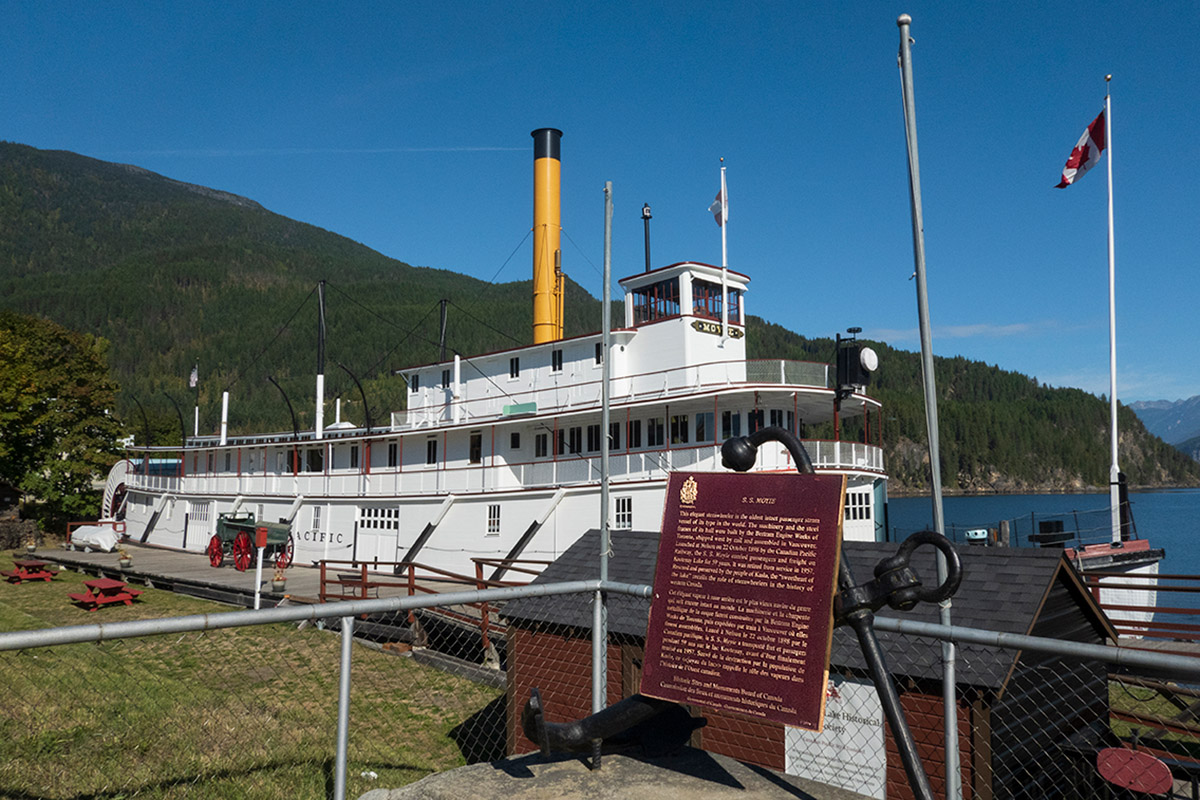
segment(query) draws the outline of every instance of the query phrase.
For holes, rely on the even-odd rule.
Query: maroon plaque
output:
[[[844,482],[841,476],[715,473],[674,473],[670,477],[654,585],[641,687],[642,693],[659,698],[763,718],[812,730],[822,729],[832,627],[832,606],[840,551]]]

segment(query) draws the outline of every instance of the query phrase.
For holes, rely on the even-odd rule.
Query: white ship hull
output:
[[[398,471],[348,475],[142,476],[126,472],[125,531],[134,540],[201,553],[208,545],[220,514],[250,512],[258,520],[291,523],[297,564],[328,560],[351,560],[392,564],[405,560],[474,577],[474,558],[516,558],[553,561],[589,528],[600,527],[600,483],[585,476],[597,473],[599,458],[578,461],[467,469],[453,475],[444,470],[410,476]],[[661,521],[667,473],[672,470],[721,470],[717,445],[612,457],[610,526],[657,531]],[[845,522],[845,538],[863,540],[882,539],[882,521],[874,510],[885,495],[882,471],[844,468],[833,470],[848,475],[848,505],[854,509]],[[812,451],[845,451],[847,460],[869,461],[879,453],[858,443],[808,443]],[[794,471],[784,451],[765,448],[759,462],[767,469]],[[412,483],[425,490],[405,493],[397,489]],[[547,473],[540,485],[531,478],[538,472]]]

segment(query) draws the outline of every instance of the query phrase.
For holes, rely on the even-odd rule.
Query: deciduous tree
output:
[[[81,518],[98,514],[99,498],[92,481],[103,477],[115,459],[119,424],[112,414],[117,386],[110,375],[107,362],[107,340],[74,332],[46,319],[0,311],[0,478],[41,501],[50,514]]]

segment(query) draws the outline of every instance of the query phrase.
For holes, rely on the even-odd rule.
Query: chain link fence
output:
[[[246,798],[356,797],[373,788],[400,786],[459,765],[502,758],[508,753],[504,665],[482,648],[480,627],[463,620],[471,611],[462,598],[395,598],[241,611],[189,599],[191,616],[147,619],[153,608],[170,604],[171,593],[148,588],[134,605],[115,604],[88,615],[68,602],[67,592],[86,577],[63,572],[53,582],[0,587],[0,684],[6,688],[0,704],[0,798]],[[339,778],[339,706],[344,619],[352,621],[344,774]],[[470,593],[470,599],[495,599],[547,589],[529,588]],[[47,626],[47,622],[95,620],[99,625]],[[503,654],[505,630],[492,629]]]
[[[975,637],[955,647],[957,728],[962,798],[1194,798],[1200,796],[1200,702],[1200,660],[1186,655],[1147,652],[1031,637],[1010,637],[1013,643],[992,647],[977,642],[1004,637],[984,631],[954,628],[954,638]],[[874,687],[865,671],[831,663],[824,732],[817,734],[789,729],[785,733],[785,771],[877,798],[913,798]],[[942,639],[897,632],[893,620],[879,620],[881,640],[891,675],[936,797],[946,797],[945,705],[942,698]]]
[[[520,731],[520,712],[533,686],[542,690],[547,721],[568,722],[590,713],[594,582],[463,593],[463,597],[377,600],[134,622],[157,605],[152,588],[144,608],[117,606],[88,615],[69,607],[57,582],[48,586],[6,586],[0,611],[0,679],[0,798],[334,797],[337,785],[341,618],[351,614],[356,635],[351,651],[344,787],[347,797],[410,783],[428,774],[537,749]],[[958,747],[964,798],[1141,797],[1118,787],[1162,783],[1153,763],[1130,758],[1124,774],[1101,775],[1120,759],[1098,768],[1098,756],[1110,749],[1152,755],[1168,770],[1165,796],[1194,797],[1200,764],[1199,669],[1180,669],[1181,656],[1148,654],[1134,666],[1096,655],[1081,656],[1073,643],[1042,640],[1043,651],[1022,640],[980,643],[988,632],[956,629]],[[835,646],[827,699],[825,732],[814,734],[728,714],[692,709],[710,722],[692,737],[697,746],[875,797],[912,797],[873,687],[863,667],[839,656]],[[879,623],[888,666],[936,795],[944,796],[945,743],[941,684],[942,640]],[[647,587],[636,587],[642,596],[609,591],[604,701],[611,704],[639,689]],[[465,620],[465,601],[500,603],[505,625],[491,629],[497,660],[481,646],[480,630]],[[97,618],[105,625],[67,628],[53,626]],[[62,582],[83,580],[63,573]]]

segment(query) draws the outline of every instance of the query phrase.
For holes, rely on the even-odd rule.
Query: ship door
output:
[[[396,560],[395,555],[399,530],[399,505],[373,505],[359,507],[359,518],[357,522],[356,557],[358,561],[373,561],[388,562]]]

